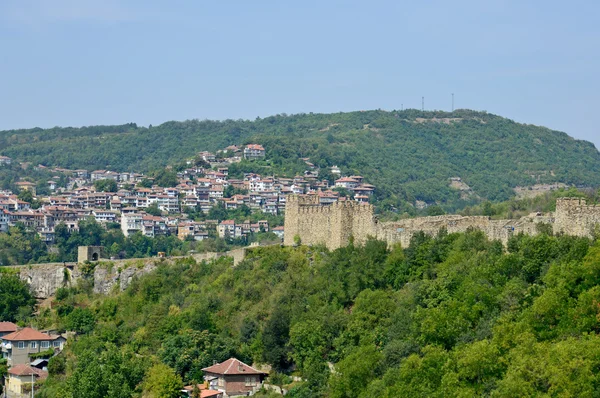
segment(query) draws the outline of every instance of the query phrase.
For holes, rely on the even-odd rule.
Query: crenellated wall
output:
[[[499,240],[505,245],[513,234],[523,233],[533,235],[538,234],[539,224],[552,224],[555,233],[565,233],[570,235],[591,237],[594,230],[600,223],[600,206],[587,205],[583,199],[562,198],[557,200],[556,213],[547,215],[533,214],[520,219],[496,220],[483,216],[471,216],[449,215],[413,218],[392,222],[379,222],[373,217],[373,206],[349,201],[337,202],[330,205],[319,205],[317,195],[309,196],[292,196],[287,199],[285,225],[284,245],[293,245],[297,235],[305,245],[324,244],[332,250],[347,245],[351,235],[358,244],[364,242],[369,236],[386,241],[391,245],[398,242],[407,247],[414,233],[421,231],[434,236],[443,228],[450,232],[465,232],[470,228],[482,230],[490,239]]]

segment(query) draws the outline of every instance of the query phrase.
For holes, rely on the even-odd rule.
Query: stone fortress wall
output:
[[[600,226],[600,205],[587,205],[586,200],[579,198],[558,198],[556,205],[555,221],[553,227],[554,233],[563,233],[568,235],[581,236],[591,236],[598,226]]]
[[[442,227],[451,232],[463,232],[470,228],[482,230],[491,239],[496,239],[506,243],[511,235],[522,232],[531,235],[538,234],[538,223],[552,224],[554,233],[591,237],[594,231],[600,227],[600,205],[586,205],[585,200],[576,198],[562,198],[557,200],[555,213],[547,215],[532,215],[516,220],[492,220],[488,217],[451,215],[415,218],[391,222],[378,222],[374,216],[373,205],[361,204],[351,201],[334,203],[330,205],[318,205],[318,198],[311,196],[290,196],[286,205],[285,232],[284,244],[290,246],[295,244],[294,239],[297,235],[303,244],[311,245],[324,244],[330,249],[335,249],[346,245],[352,236],[357,244],[362,244],[370,237],[385,240],[391,245],[400,242],[404,248],[409,245],[411,237],[419,230],[435,236]],[[175,258],[160,259],[148,258],[123,260],[101,260],[91,276],[84,275],[80,264],[59,263],[5,267],[16,269],[21,279],[29,284],[34,296],[41,299],[53,296],[58,288],[76,285],[80,279],[89,278],[93,284],[95,293],[108,293],[114,289],[124,290],[135,278],[155,270],[158,261],[173,262]],[[223,253],[196,253],[191,256],[197,261],[208,261],[224,256],[232,257],[234,266],[242,261],[250,248],[241,248]]]
[[[330,250],[347,245],[351,235],[356,243],[363,243],[369,236],[386,241],[391,245],[399,243],[404,247],[408,246],[413,235],[419,231],[435,236],[441,228],[446,228],[448,232],[464,232],[471,228],[482,230],[490,239],[499,240],[505,245],[513,234],[523,233],[533,235],[538,233],[539,224],[551,224],[555,233],[563,233],[571,235],[591,237],[596,225],[600,225],[600,206],[587,205],[584,199],[563,198],[557,199],[556,212],[547,215],[533,214],[520,219],[502,220],[493,220],[485,216],[471,216],[449,215],[416,218],[390,222],[379,222],[374,216],[372,205],[347,201],[334,203],[330,205],[319,205],[317,196],[293,196],[288,198],[286,209],[284,245],[293,245],[295,238],[299,237],[302,243],[310,245],[325,244]]]

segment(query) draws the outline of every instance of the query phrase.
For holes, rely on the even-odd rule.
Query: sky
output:
[[[600,107],[600,1],[457,0],[453,1],[253,0],[162,0],[0,0],[0,129],[133,123],[141,125],[159,124],[169,120],[204,119],[253,119],[281,113],[328,112],[382,109],[420,108],[424,96],[426,109],[451,110],[453,92],[456,107],[483,110],[521,122],[545,126],[600,145],[599,111]]]

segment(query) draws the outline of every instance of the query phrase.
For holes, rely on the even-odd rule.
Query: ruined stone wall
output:
[[[569,235],[591,237],[594,231],[600,223],[600,205],[587,205],[586,200],[578,198],[559,198],[556,203],[555,220],[553,227],[554,233],[563,233]]]
[[[317,196],[289,196],[286,207],[285,230],[284,245],[294,245],[294,236],[299,236],[303,244],[311,245],[324,244],[332,250],[347,245],[351,235],[357,244],[364,243],[369,236],[386,241],[391,245],[398,242],[406,248],[415,232],[422,231],[434,237],[443,227],[450,233],[466,231],[471,228],[483,231],[489,238],[506,244],[512,235],[522,233],[533,235],[538,234],[539,223],[554,224],[554,215],[542,216],[533,214],[517,220],[494,220],[484,216],[471,216],[449,215],[416,218],[390,222],[378,222],[373,218],[373,206],[351,202],[337,202],[330,205],[319,205]],[[593,211],[582,211],[579,206],[577,211],[582,219],[599,208],[594,207]],[[600,213],[598,219],[589,223],[600,223]],[[572,214],[565,217],[572,221]],[[570,225],[566,220],[563,224]]]
[[[449,233],[464,232],[470,229],[475,229],[483,231],[491,240],[500,240],[503,244],[507,243],[511,236],[522,232],[529,235],[534,235],[538,233],[538,224],[554,222],[552,216],[530,216],[524,217],[518,220],[493,220],[488,217],[482,216],[473,216],[446,215],[442,216],[423,217],[403,220],[395,222],[390,222],[378,223],[376,227],[376,238],[387,241],[390,245],[399,242],[404,247],[408,246],[413,235],[419,231],[422,231],[432,236],[436,236],[440,229],[445,228]]]

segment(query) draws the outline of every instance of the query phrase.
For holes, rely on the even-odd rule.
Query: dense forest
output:
[[[229,259],[198,263],[190,259],[180,259],[173,265],[162,264],[152,273],[135,280],[126,291],[105,296],[92,295],[89,283],[59,290],[52,305],[31,318],[31,302],[9,303],[17,288],[0,290],[0,320],[19,320],[39,327],[77,331],[64,353],[50,360],[50,376],[36,397],[135,397],[176,388],[202,378],[201,368],[234,356],[249,363],[271,364],[270,382],[290,388],[289,397],[434,397],[461,396],[522,397],[545,396],[596,397],[600,388],[600,241],[567,236],[514,236],[505,248],[498,241],[488,241],[479,230],[454,235],[442,231],[436,239],[420,233],[413,238],[409,247],[388,247],[384,242],[371,240],[361,247],[352,245],[329,252],[325,247],[267,247],[254,249],[244,261],[234,268]],[[11,305],[20,311],[1,311]],[[303,381],[292,381],[290,375],[300,376]]]
[[[453,112],[389,111],[376,110],[350,113],[281,115],[248,121],[243,120],[167,122],[158,126],[140,127],[133,123],[119,126],[103,126],[0,131],[1,153],[17,160],[69,168],[108,169],[119,171],[151,171],[177,164],[203,150],[216,151],[229,145],[256,142],[266,146],[267,161],[243,165],[244,170],[279,173],[291,176],[306,169],[300,158],[309,157],[314,164],[323,168],[337,164],[345,174],[360,174],[377,187],[377,198],[383,207],[401,207],[416,200],[443,205],[448,211],[474,204],[481,198],[494,201],[510,199],[514,186],[527,186],[539,182],[560,182],[580,186],[600,186],[600,154],[591,143],[573,139],[566,134],[541,127],[516,123],[510,120],[483,112],[459,110]],[[459,177],[474,190],[475,196],[461,198],[459,192],[449,187],[449,177]]]

